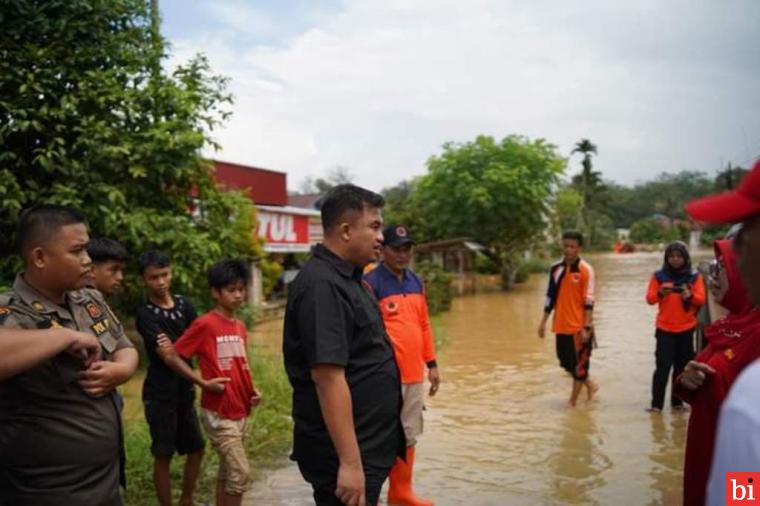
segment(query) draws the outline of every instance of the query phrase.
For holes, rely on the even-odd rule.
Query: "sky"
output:
[[[580,156],[570,154],[575,143],[586,137],[599,147],[594,167],[606,178],[626,185],[650,179],[665,171],[695,170],[713,173],[728,162],[748,166],[760,153],[760,1],[752,0],[469,0],[248,0],[160,0],[162,31],[171,44],[168,67],[184,62],[200,51],[208,57],[214,72],[228,76],[235,99],[232,118],[212,135],[223,148],[206,154],[218,159],[287,172],[289,188],[297,191],[306,177],[321,177],[337,166],[347,168],[356,183],[378,191],[426,171],[426,162],[446,141],[467,142],[482,134],[500,138],[512,134],[549,140],[569,160],[568,175],[580,171]]]

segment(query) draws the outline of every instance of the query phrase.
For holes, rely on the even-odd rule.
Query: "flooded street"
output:
[[[597,273],[597,301],[595,317],[599,347],[593,353],[590,372],[601,388],[597,401],[580,400],[575,410],[564,409],[570,390],[570,380],[560,369],[555,356],[553,335],[541,341],[535,331],[541,316],[546,279],[539,275],[508,293],[485,294],[455,299],[452,310],[440,319],[447,343],[438,355],[443,382],[439,395],[426,403],[425,432],[418,446],[416,481],[419,494],[435,499],[437,505],[631,504],[680,504],[682,463],[688,414],[665,412],[661,415],[650,415],[643,410],[649,403],[653,366],[655,309],[643,302],[648,278],[661,262],[661,254],[603,255],[589,258]],[[267,475],[254,489],[251,504],[310,504],[309,489],[301,485],[297,470],[291,465]],[[275,323],[261,325],[253,337],[279,346],[281,324]]]

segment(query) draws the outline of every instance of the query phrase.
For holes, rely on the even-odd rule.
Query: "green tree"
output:
[[[420,238],[429,240],[458,237],[470,237],[487,245],[505,275],[505,280],[510,280],[517,260],[517,254],[543,235],[550,212],[550,198],[565,167],[565,160],[557,154],[556,147],[543,140],[533,140],[513,135],[499,141],[487,136],[479,136],[473,142],[444,144],[442,153],[428,159],[428,173],[418,180],[411,195],[409,205],[418,219],[416,225]]]
[[[555,213],[557,221],[557,225],[559,233],[563,230],[571,229],[576,226],[578,217],[582,207],[583,201],[582,195],[572,186],[565,186],[556,193],[555,200]]]
[[[174,256],[176,288],[197,298],[206,297],[204,269],[221,256],[255,257],[259,252],[252,233],[256,217],[251,202],[240,193],[219,191],[210,165],[199,156],[202,148],[216,147],[209,133],[228,116],[231,97],[226,90],[226,80],[211,73],[206,59],[200,55],[168,74],[155,64],[164,58],[164,41],[152,33],[148,4],[141,0],[52,0],[37,2],[5,1],[0,16],[0,180],[0,284],[8,283],[19,263],[11,256],[15,224],[22,209],[40,203],[62,203],[84,210],[94,235],[110,237],[125,243],[134,255],[148,248],[163,248]],[[128,300],[134,303],[137,295],[133,289]]]
[[[308,194],[322,194],[326,193],[335,186],[353,182],[354,176],[346,167],[338,165],[328,171],[326,177],[320,177],[314,178],[311,176],[306,177],[301,184],[301,193]]]
[[[684,222],[678,221],[669,225],[664,223],[654,218],[646,218],[635,222],[631,225],[630,232],[630,239],[636,243],[648,243],[648,244],[669,242],[678,240],[683,241],[687,241],[690,234],[690,228]]]
[[[655,220],[651,218],[639,220],[631,225],[629,234],[630,240],[636,243],[645,243],[650,244],[664,242],[666,239],[666,231],[665,227]]]
[[[593,245],[593,229],[591,221],[591,215],[598,202],[600,194],[604,193],[606,189],[599,171],[594,171],[591,156],[597,154],[597,146],[587,139],[583,139],[576,144],[576,146],[570,154],[579,153],[583,154],[582,165],[582,172],[572,178],[572,184],[578,191],[582,198],[582,204],[579,211],[576,223],[576,228],[585,232],[587,236],[587,242]]]
[[[386,188],[381,191],[386,203],[383,212],[385,222],[389,224],[393,223],[402,224],[411,228],[413,233],[417,227],[418,219],[410,205],[410,199],[415,187],[416,180],[403,181],[392,187]]]
[[[716,190],[720,191],[729,190],[736,188],[744,177],[748,172],[748,170],[741,167],[732,167],[730,163],[725,170],[719,172],[715,179]]]

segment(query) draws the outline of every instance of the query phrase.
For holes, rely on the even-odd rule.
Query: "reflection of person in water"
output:
[[[668,505],[680,503],[680,489],[675,478],[681,474],[680,456],[684,443],[684,435],[686,422],[685,417],[674,417],[667,421],[661,416],[650,417],[651,425],[651,439],[654,445],[648,459],[656,465],[649,466],[649,475],[652,479],[650,490],[660,495],[657,499],[653,493],[651,503]]]
[[[594,412],[585,410],[574,410],[567,413],[567,417],[562,424],[562,436],[554,454],[548,458],[548,467],[551,473],[551,497],[554,504],[591,504],[595,502],[588,493],[603,486],[607,483],[602,473],[612,466],[610,459],[601,450],[601,446],[594,442],[599,434]]]

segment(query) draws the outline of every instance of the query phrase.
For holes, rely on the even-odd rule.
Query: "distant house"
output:
[[[484,246],[468,238],[452,239],[418,244],[415,248],[415,260],[428,259],[445,270],[455,275],[454,287],[458,295],[473,293],[477,290],[477,273],[475,267],[475,255],[485,250]]]

